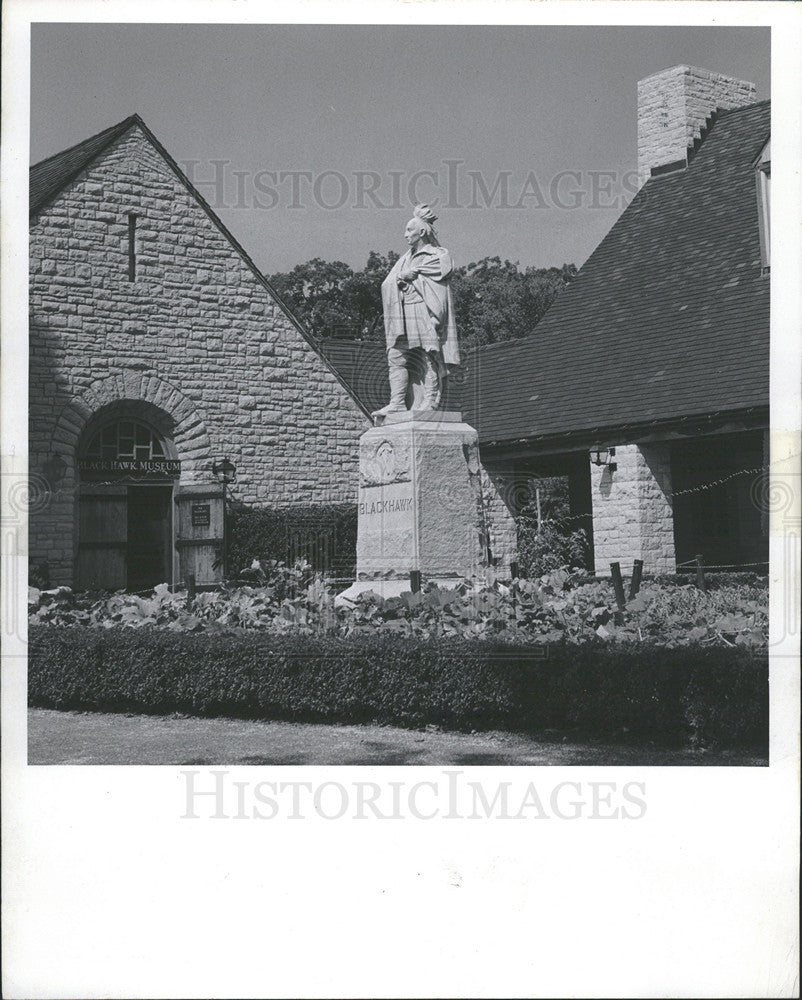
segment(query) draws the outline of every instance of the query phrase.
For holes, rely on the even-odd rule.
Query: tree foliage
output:
[[[578,272],[573,264],[547,268],[526,267],[497,257],[489,257],[455,270],[452,285],[457,325],[461,345],[466,349],[528,336],[562,289]],[[365,267],[357,272],[342,261],[328,262],[318,258],[296,266],[291,271],[268,276],[273,287],[318,340],[336,337],[382,341],[383,335],[381,284],[399,256],[393,250],[383,254],[371,250]]]
[[[381,340],[383,334],[382,325],[381,284],[398,258],[398,254],[390,250],[386,256],[371,250],[365,267],[360,271],[355,271],[342,261],[328,262],[318,258],[296,266],[289,272],[270,275],[268,279],[282,298],[317,339],[340,337],[355,339]]]
[[[490,257],[457,269],[453,281],[453,289],[457,327],[461,342],[470,348],[523,337],[530,334],[563,288],[576,275],[576,266],[564,264],[561,268],[520,268],[519,264],[495,257]]]

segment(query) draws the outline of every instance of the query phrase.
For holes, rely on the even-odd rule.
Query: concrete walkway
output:
[[[450,766],[491,765],[766,765],[767,760],[756,755],[726,752],[710,753],[663,749],[653,746],[629,746],[563,741],[557,733],[538,738],[498,731],[467,734],[435,730],[417,731],[377,725],[335,725],[76,712],[33,709],[29,711],[28,764],[155,765],[423,765]]]

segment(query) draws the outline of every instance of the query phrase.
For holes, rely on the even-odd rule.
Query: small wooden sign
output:
[[[191,517],[192,519],[192,526],[210,526],[211,520],[211,508],[210,504],[193,504]]]

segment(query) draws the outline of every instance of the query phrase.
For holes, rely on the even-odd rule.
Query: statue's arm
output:
[[[425,260],[415,263],[414,268],[418,274],[438,280],[444,280],[449,277],[453,269],[453,264],[451,256],[449,252],[443,248],[436,248],[436,251],[428,255]]]

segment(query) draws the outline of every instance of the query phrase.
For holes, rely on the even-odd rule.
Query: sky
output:
[[[370,250],[403,250],[403,230],[415,201],[429,202],[439,215],[438,234],[459,265],[492,256],[537,266],[581,265],[617,219],[635,190],[637,80],[681,62],[755,82],[758,100],[770,97],[770,32],[768,28],[644,27],[48,24],[31,25],[31,160],[32,164],[138,112],[262,270],[273,274],[315,257],[363,266]]]

